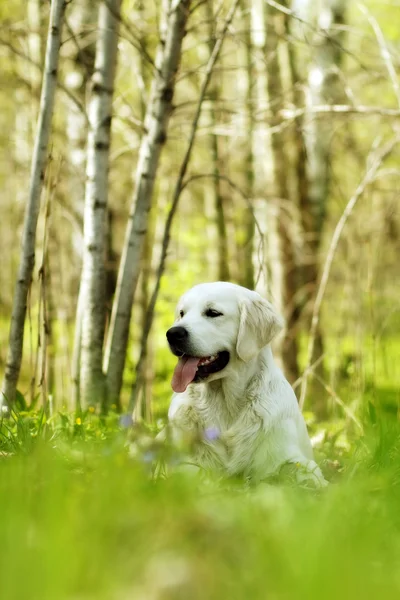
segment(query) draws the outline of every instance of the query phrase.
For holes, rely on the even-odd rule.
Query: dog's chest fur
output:
[[[227,384],[222,380],[218,380],[210,384],[189,387],[188,394],[192,405],[195,409],[204,429],[211,428],[216,428],[221,433],[223,433],[231,428],[240,418],[245,407],[255,401],[255,392],[257,385],[257,381],[252,382],[253,384],[245,391],[238,390],[237,385],[235,391],[234,386]]]

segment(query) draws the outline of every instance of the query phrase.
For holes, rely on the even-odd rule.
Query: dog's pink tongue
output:
[[[187,387],[193,380],[195,376],[200,358],[192,357],[187,357],[185,356],[180,358],[174,372],[172,379],[171,385],[173,390],[178,393],[181,393],[185,391]]]

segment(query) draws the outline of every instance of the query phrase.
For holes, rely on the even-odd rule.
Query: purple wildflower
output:
[[[119,423],[122,428],[128,428],[133,425],[133,420],[131,414],[122,414],[119,419]]]
[[[220,436],[220,432],[218,428],[216,427],[209,427],[205,429],[204,434],[204,438],[208,441],[216,441]]]

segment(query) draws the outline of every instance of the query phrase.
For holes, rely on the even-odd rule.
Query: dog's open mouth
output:
[[[207,357],[195,357],[183,354],[179,360],[174,372],[171,384],[174,391],[178,393],[184,392],[189,384],[193,382],[198,382],[206,378],[210,375],[218,372],[225,368],[229,361],[229,352],[224,351]]]

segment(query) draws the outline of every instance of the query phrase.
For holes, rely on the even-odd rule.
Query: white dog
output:
[[[166,333],[170,349],[179,359],[172,378],[173,396],[168,415],[174,438],[191,437],[194,441],[194,460],[202,467],[216,469],[228,475],[239,475],[257,481],[277,473],[285,463],[295,463],[298,481],[310,480],[319,487],[327,484],[314,459],[308,433],[293,390],[273,360],[270,343],[283,326],[282,320],[271,304],[257,293],[231,283],[218,282],[197,285],[184,295],[178,303],[175,324]]]

